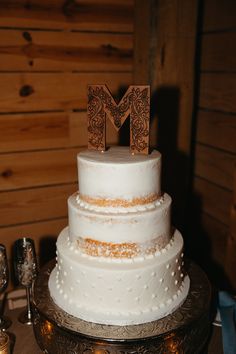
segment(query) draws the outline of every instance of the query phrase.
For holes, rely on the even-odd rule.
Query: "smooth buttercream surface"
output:
[[[161,156],[159,152],[154,151],[149,155],[132,155],[127,147],[112,147],[103,153],[101,152],[90,150],[78,154],[78,165],[79,187],[80,195],[92,203],[98,203],[121,200],[126,201],[132,201],[136,199],[147,200],[157,198],[161,195],[160,183],[161,161]]]

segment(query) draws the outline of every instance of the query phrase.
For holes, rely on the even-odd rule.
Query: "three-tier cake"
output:
[[[169,195],[161,192],[161,156],[159,152],[155,151],[148,155],[141,155],[131,154],[128,147],[112,147],[103,152],[90,150],[78,154],[79,192],[69,197],[68,202],[69,225],[60,234],[57,241],[57,264],[50,276],[49,283],[50,294],[56,304],[65,311],[74,316],[87,321],[104,324],[127,325],[138,324],[157,320],[171,313],[182,304],[188,294],[190,282],[188,275],[184,272],[183,251],[183,240],[179,231],[171,227],[171,199]]]

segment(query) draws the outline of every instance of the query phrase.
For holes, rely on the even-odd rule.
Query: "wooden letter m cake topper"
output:
[[[108,89],[105,85],[88,85],[88,148],[91,149],[103,151],[106,149],[106,116],[110,119],[113,125],[118,132],[119,130],[128,116],[130,115],[130,149],[132,153],[148,154],[149,144],[149,128],[150,106],[150,90],[149,86],[130,86],[121,100],[117,105]]]

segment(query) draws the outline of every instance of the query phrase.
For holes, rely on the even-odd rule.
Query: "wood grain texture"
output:
[[[150,1],[136,0],[134,10],[134,50],[135,55],[134,56],[134,84],[141,85],[152,85],[152,68],[151,61],[155,59],[153,57],[152,59],[150,54],[154,36],[156,36],[156,26],[153,20],[156,15],[156,2]],[[142,25],[139,24],[142,23]]]
[[[47,31],[21,30],[8,30],[0,29],[0,67],[1,71],[74,71],[124,71],[132,71],[133,43],[133,37],[131,34],[111,33],[86,33],[58,31],[57,32]]]
[[[227,112],[236,112],[236,99],[235,101],[236,93],[236,73],[201,73],[200,88],[200,95],[199,104],[201,108],[205,108]]]
[[[76,154],[87,146],[87,84],[107,84],[114,97],[118,99],[132,82],[133,58],[133,22],[134,0],[102,0],[102,2],[90,0],[3,0],[0,3],[0,124],[1,128],[0,149],[0,242],[6,243],[9,250],[14,240],[25,235],[32,237],[36,241],[37,254],[40,250],[41,241],[48,236],[56,237],[61,229],[65,226],[67,218],[67,197],[78,189]],[[108,145],[118,143],[119,137],[108,120],[106,135]]]
[[[235,140],[236,132],[236,115],[212,111],[199,110],[197,120],[197,127],[196,138],[197,142],[209,145],[213,147],[227,151],[236,154],[236,138]]]
[[[195,155],[195,175],[203,178],[215,184],[228,190],[232,191],[233,187],[233,177],[234,179],[233,173],[235,160],[235,156],[226,152],[219,150],[206,146],[200,144],[196,144]]]
[[[231,260],[236,258],[236,249],[231,241],[229,232],[232,212],[233,189],[234,179],[233,174],[236,149],[236,141],[235,137],[236,127],[236,78],[235,74],[236,66],[235,34],[236,24],[236,2],[232,0],[206,0],[202,2],[201,26],[199,33],[199,42],[201,49],[200,65],[198,74],[200,79],[199,95],[195,149],[196,151],[194,189],[200,199],[202,206],[200,213],[202,217],[203,235],[210,244],[209,254],[216,263],[212,270],[212,275],[218,286],[224,288],[228,285],[228,281],[235,272],[235,265]]]
[[[204,7],[203,28],[203,32],[212,31],[218,31],[234,29],[236,25],[236,4],[234,0],[229,0],[225,1],[219,0],[204,0]]]
[[[21,0],[2,0],[0,3],[0,18],[1,26],[14,28],[18,27],[56,29],[69,29],[91,31],[108,31],[131,32],[133,29],[133,0],[121,1],[103,1],[103,2],[80,0],[75,1],[71,0],[67,1],[63,0],[56,1],[52,0],[47,1],[35,0],[30,0],[25,3]]]
[[[224,268],[226,254],[226,250],[228,233],[229,227],[212,217],[205,213],[202,213],[201,218],[202,231],[204,236],[206,236],[206,247],[208,248],[209,256],[212,260]]]
[[[194,177],[194,192],[200,200],[200,212],[202,213],[204,212],[227,226],[229,225],[230,215],[230,208],[232,201],[232,193],[229,191],[199,177]]]
[[[193,106],[194,82],[194,71],[196,39],[198,8],[198,2],[194,0],[189,1],[185,0],[180,2],[162,0],[158,2],[158,6],[156,16],[157,31],[155,48],[150,55],[156,55],[153,70],[153,85],[152,89],[156,96],[157,103],[159,96],[159,105],[161,104],[160,100],[163,100],[166,105],[177,106],[173,110],[172,119],[178,121],[173,123],[178,125],[176,140],[176,148],[188,156],[190,152],[192,114]],[[158,113],[157,116],[158,120],[164,119],[157,108]],[[160,130],[157,134],[164,134]],[[169,136],[166,136],[167,141]]]
[[[51,110],[86,109],[87,101],[87,87],[88,83],[92,84],[100,82],[106,83],[110,90],[115,93],[123,87],[128,87],[132,80],[132,77],[130,73],[57,73],[52,74],[42,73],[23,74],[13,73],[1,73],[0,78],[1,83],[0,90],[0,112],[18,112]]]
[[[76,146],[87,146],[87,112],[76,112],[36,113],[14,114],[8,114],[0,115],[1,136],[0,143],[0,152],[11,152],[46,149],[75,147]],[[106,128],[107,142],[110,145],[118,143],[119,135],[115,130],[109,120],[107,120]]]
[[[216,32],[218,33],[214,33],[206,34],[202,35],[201,54],[202,52],[201,61],[201,71],[218,71],[225,72],[236,71],[236,49],[235,45],[236,41],[236,32],[226,32],[220,33]]]
[[[31,223],[24,224],[15,226],[5,227],[0,227],[0,243],[2,243],[6,246],[8,255],[11,255],[12,249],[13,244],[17,238],[25,237],[29,237],[34,240],[36,249],[36,253],[39,254],[47,250],[43,249],[44,242],[46,243],[47,240],[56,239],[60,231],[68,224],[67,217],[62,217],[64,218],[59,218],[54,220],[50,220]]]
[[[134,47],[134,80],[136,84],[142,83],[151,85],[151,104],[150,137],[151,146],[157,147],[165,158],[163,172],[166,176],[164,182],[166,189],[171,189],[172,193],[179,196],[175,200],[174,219],[181,228],[186,222],[185,210],[187,201],[187,187],[190,176],[189,171],[193,104],[195,71],[194,69],[195,59],[198,7],[198,1],[194,0],[172,1],[173,0],[145,1],[137,0],[135,11],[135,31],[136,35]],[[173,160],[182,167],[178,169],[173,169]],[[175,179],[181,182],[173,184],[173,170],[175,175]],[[145,27],[140,26],[141,22]]]
[[[67,198],[78,189],[77,183],[73,183],[73,184],[54,186],[23,190],[3,192],[0,195],[0,201],[1,217],[0,221],[1,227],[6,226],[36,222],[59,218],[66,218],[68,210],[67,207]]]
[[[82,150],[78,148],[74,149],[66,149],[35,152],[29,152],[6,154],[0,154],[0,191],[13,190],[17,189],[53,185],[53,184],[70,183],[77,181],[77,161],[76,156]]]

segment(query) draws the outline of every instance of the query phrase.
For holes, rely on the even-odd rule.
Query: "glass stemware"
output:
[[[29,238],[21,238],[16,241],[14,245],[14,262],[15,274],[18,281],[20,285],[24,286],[26,288],[27,302],[27,306],[26,310],[18,318],[20,322],[24,324],[31,325],[32,323],[32,315],[30,295],[31,295],[31,289],[33,282],[37,275],[37,261],[35,252],[34,241]]]
[[[8,262],[7,260],[6,249],[4,245],[0,244],[0,293],[3,293],[6,289],[8,284],[9,276]],[[2,315],[3,309],[4,306],[2,306],[0,318],[0,330],[5,330],[10,327],[11,323],[12,323],[10,319]],[[4,299],[3,297],[2,304],[4,304]]]

